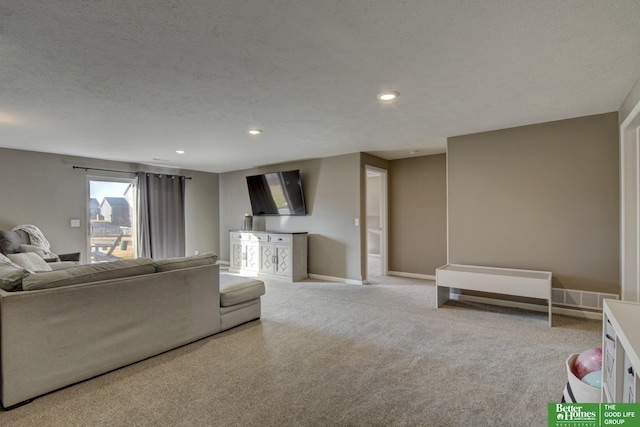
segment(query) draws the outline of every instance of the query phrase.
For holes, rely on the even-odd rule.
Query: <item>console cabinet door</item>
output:
[[[276,256],[274,245],[270,244],[260,244],[260,266],[259,273],[273,274],[275,273],[276,265],[277,265]]]
[[[239,272],[258,273],[259,269],[259,240],[253,233],[241,232],[231,232],[230,237],[230,269],[233,272]]]
[[[231,258],[230,263],[232,268],[239,270],[243,268],[243,260],[244,258],[243,253],[244,253],[241,241],[235,241],[231,240]]]
[[[292,273],[292,266],[291,245],[274,245],[274,249],[276,254],[275,272],[274,273],[278,275],[284,276],[291,277]]]
[[[256,243],[246,243],[242,246],[244,247],[245,257],[244,263],[243,270],[257,273],[259,270],[259,245]]]

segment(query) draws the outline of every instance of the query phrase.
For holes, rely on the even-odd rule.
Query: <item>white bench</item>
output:
[[[451,288],[533,298],[548,300],[549,327],[553,326],[552,321],[551,272],[477,266],[454,264],[448,264],[436,269],[437,307],[441,307],[450,297]]]

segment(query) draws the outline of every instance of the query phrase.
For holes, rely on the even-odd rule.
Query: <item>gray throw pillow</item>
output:
[[[21,267],[11,261],[7,256],[1,253],[0,254],[0,262],[11,264],[15,267],[18,268],[20,268]]]
[[[16,291],[21,289],[22,285],[22,281],[25,273],[24,269],[17,267],[11,263],[0,259],[0,288],[6,291]]]
[[[34,253],[38,254],[41,258],[46,259],[58,259],[57,255],[52,253],[46,249],[42,247],[34,245],[22,244],[20,246],[20,253]]]
[[[51,271],[51,267],[44,260],[44,259],[37,254],[33,252],[28,252],[26,253],[21,253],[9,254],[8,257],[12,262],[24,268],[30,272]]]

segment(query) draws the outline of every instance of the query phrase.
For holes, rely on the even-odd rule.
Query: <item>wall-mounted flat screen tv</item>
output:
[[[251,176],[246,177],[252,210],[253,215],[306,215],[306,210],[299,170],[293,170],[291,171],[277,172]]]

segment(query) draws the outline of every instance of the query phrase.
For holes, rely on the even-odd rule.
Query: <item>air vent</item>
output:
[[[602,310],[604,299],[620,299],[618,294],[603,293],[586,291],[557,288],[552,288],[552,301],[554,305],[562,305],[575,307],[579,307],[597,310]]]

